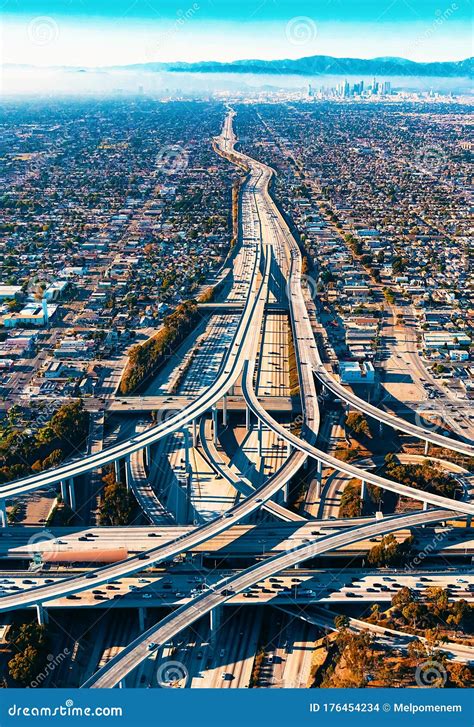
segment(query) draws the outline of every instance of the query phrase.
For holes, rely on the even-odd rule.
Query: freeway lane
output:
[[[358,526],[348,529],[341,533],[324,537],[313,543],[304,545],[286,553],[272,557],[245,570],[235,576],[224,579],[216,585],[214,589],[196,597],[166,617],[127,646],[124,650],[84,683],[83,687],[94,688],[110,688],[117,684],[150,654],[150,643],[153,649],[163,646],[178,633],[215,608],[231,598],[235,593],[239,593],[263,579],[267,578],[308,559],[353,542],[413,526],[445,519],[452,516],[451,511],[430,510],[406,515],[400,515],[374,522],[362,527]]]
[[[360,398],[350,389],[337,382],[328,372],[323,364],[310,326],[311,332],[310,337],[305,335],[301,337],[302,341],[311,341],[312,357],[312,366],[315,374],[322,384],[328,388],[333,394],[380,422],[411,435],[439,446],[471,457],[474,456],[474,446],[468,442],[455,440],[411,423],[395,415],[386,412]],[[285,221],[277,207],[271,199],[274,210],[273,216],[276,233],[284,237],[292,255],[296,257],[301,256],[298,246]],[[303,297],[300,285],[292,285],[290,276],[289,297],[294,300],[296,311],[296,304],[300,306],[300,311],[303,315],[307,312],[305,306],[301,306],[298,299]]]
[[[162,547],[158,547],[109,567],[99,569],[84,576],[67,579],[58,584],[32,589],[28,592],[0,598],[0,610],[9,610],[47,601],[60,596],[76,593],[91,586],[91,578],[98,585],[138,571],[147,566],[170,559],[216,535],[250,514],[279,491],[301,466],[303,457],[291,457],[267,482],[242,503],[228,511],[225,515]],[[169,434],[196,416],[204,413],[237,379],[248,355],[255,358],[262,326],[265,305],[267,301],[272,255],[272,245],[268,242],[270,231],[267,219],[262,222],[257,197],[257,191],[260,199],[267,190],[270,172],[255,162],[252,174],[257,174],[257,181],[252,189],[252,199],[255,204],[255,216],[259,223],[258,263],[252,272],[252,279],[256,278],[261,260],[264,256],[265,266],[257,294],[248,298],[254,302],[247,308],[242,319],[246,324],[238,328],[234,342],[238,350],[230,353],[235,359],[221,377],[186,412],[180,412],[179,425],[174,416],[167,420],[162,425],[135,436],[131,441],[141,443],[132,445],[128,442],[103,451],[103,455],[117,449],[131,453],[146,444],[159,438],[157,430]],[[65,468],[59,468],[43,475],[55,482],[58,478],[58,471]],[[31,490],[38,486],[36,476],[27,480],[34,483]],[[72,464],[65,467],[71,471]]]
[[[200,439],[203,450],[210,467],[211,467],[224,478],[229,481],[238,492],[247,497],[255,492],[255,488],[249,479],[246,478],[241,472],[237,473],[223,461],[217,449],[212,440],[211,433],[210,420],[202,417],[200,427]],[[263,504],[263,508],[279,519],[286,521],[291,521],[304,522],[305,518],[272,501],[268,501]],[[307,458],[305,454],[295,450],[290,456],[284,466],[293,467],[293,460],[297,457],[301,467]]]
[[[242,205],[246,204],[251,214],[248,216],[250,228],[255,225],[253,237],[255,241],[253,265],[250,277],[250,293],[246,299],[243,313],[222,366],[220,374],[213,384],[194,400],[192,404],[155,427],[96,454],[71,461],[59,467],[9,483],[0,487],[0,498],[5,498],[25,493],[41,487],[53,486],[62,480],[75,477],[96,468],[104,466],[118,459],[129,456],[141,448],[153,444],[163,437],[178,430],[207,411],[235,382],[239,376],[253,338],[253,330],[260,330],[263,313],[262,299],[266,300],[268,281],[264,276],[258,286],[259,273],[262,260],[262,232],[257,198],[267,187],[271,172],[259,164],[250,159],[251,174],[244,188]],[[222,143],[225,154],[229,155],[228,142],[225,138]],[[232,152],[232,157],[244,157],[236,152]]]
[[[406,434],[414,436],[438,446],[457,452],[470,457],[474,457],[474,446],[467,442],[458,441],[410,423],[394,415],[384,411],[360,398],[349,388],[337,382],[328,372],[319,358],[319,353],[317,353],[318,361],[314,369],[315,374],[322,384],[335,395],[369,416]]]
[[[307,442],[297,437],[286,429],[265,411],[258,400],[253,389],[253,373],[254,366],[253,362],[246,362],[242,382],[244,396],[250,408],[258,418],[290,444],[337,471],[346,473],[357,479],[364,481],[406,497],[410,497],[419,501],[469,515],[474,515],[474,504],[455,500],[426,492],[400,484],[381,476],[342,461],[318,449]]]

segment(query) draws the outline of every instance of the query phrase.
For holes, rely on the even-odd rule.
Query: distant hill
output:
[[[328,56],[311,56],[294,60],[289,59],[268,61],[260,60],[242,60],[230,62],[220,62],[212,61],[189,63],[180,62],[170,63],[149,63],[115,67],[116,69],[183,72],[198,73],[242,73],[265,74],[291,74],[307,76],[316,75],[366,75],[389,76],[428,76],[451,77],[473,77],[473,57],[461,61],[420,63],[401,58],[386,57],[371,59],[339,58]]]
[[[126,71],[208,73],[228,73],[239,74],[243,73],[285,75],[290,74],[305,76],[330,75],[361,76],[409,76],[468,77],[473,78],[473,57],[460,61],[420,63],[397,57],[384,57],[371,59],[339,58],[319,55],[296,59],[273,60],[269,61],[253,59],[228,62],[206,61],[190,63],[184,62],[151,62],[139,64],[90,67],[55,66],[54,69],[72,72],[89,72]],[[35,68],[29,65],[4,64],[3,68]]]

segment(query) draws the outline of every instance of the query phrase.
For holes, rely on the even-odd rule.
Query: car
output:
[[[151,651],[157,648],[158,644],[154,642],[150,642],[147,646],[147,650]]]
[[[230,596],[235,594],[235,591],[231,589],[223,589],[225,590],[221,591],[221,595],[226,596]]]
[[[138,559],[141,560],[145,560],[149,559],[149,556],[145,553],[141,553],[138,555]]]
[[[143,595],[142,593],[142,597],[146,599],[148,599],[152,598],[152,594],[148,593],[144,593]]]
[[[148,533],[148,537],[161,537],[161,535],[153,532],[152,533]]]
[[[97,574],[95,573],[87,573],[85,576],[86,579],[90,579],[97,578]]]

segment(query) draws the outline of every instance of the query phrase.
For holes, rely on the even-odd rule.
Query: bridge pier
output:
[[[262,458],[262,440],[263,436],[262,423],[260,419],[258,421],[258,429],[257,433],[258,441],[258,456]]]
[[[318,501],[321,497],[321,481],[319,477],[316,480],[316,498]]]
[[[146,610],[147,609],[143,607],[139,607],[138,610],[139,628],[139,630],[142,634],[145,630]]]
[[[150,445],[146,445],[144,449],[144,456],[145,466],[149,469],[151,465],[151,452]]]
[[[366,491],[366,482],[363,480],[361,480],[361,484],[360,497],[363,503],[365,501],[367,492]]]
[[[115,479],[117,483],[119,483],[121,479],[121,472],[120,459],[116,459],[114,462],[114,467]]]
[[[8,520],[6,506],[6,500],[1,498],[0,503],[0,527],[5,528],[8,526]]]
[[[246,422],[245,424],[247,432],[250,430],[251,414],[250,409],[247,405],[246,407]]]
[[[130,455],[128,455],[125,459],[125,485],[127,490],[130,490],[131,484],[131,462]]]
[[[69,499],[69,505],[72,510],[76,510],[76,501],[75,494],[74,479],[70,478],[68,483]]]
[[[194,449],[197,445],[198,441],[197,427],[197,423],[196,419],[193,419],[192,426],[192,440],[193,447]]]
[[[213,442],[216,446],[218,443],[218,414],[217,407],[214,405],[212,408],[213,433]]]
[[[427,456],[429,451],[429,444],[428,440],[425,441],[424,450],[424,455]]]
[[[215,639],[217,632],[221,626],[222,618],[222,606],[215,606],[210,612],[210,623],[211,639]]]
[[[185,469],[187,476],[190,470],[190,464],[189,441],[189,433],[186,427],[182,429],[183,433],[184,442],[185,458]]]
[[[227,401],[227,394],[224,394],[223,399],[223,411],[222,416],[223,426],[226,427],[227,425],[228,420]]]
[[[63,501],[65,504],[69,504],[68,495],[68,484],[66,480],[61,480],[60,485],[61,496]]]
[[[49,618],[48,613],[45,607],[41,604],[36,604],[37,618],[38,624],[41,626],[45,625],[49,622]]]

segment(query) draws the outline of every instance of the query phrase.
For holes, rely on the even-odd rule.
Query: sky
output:
[[[2,62],[16,64],[90,66],[122,65],[155,61],[178,61],[295,58],[320,54],[341,57],[371,58],[381,56],[397,56],[419,61],[459,60],[472,55],[472,0],[312,0],[147,0],[0,0],[3,15],[2,36]]]

